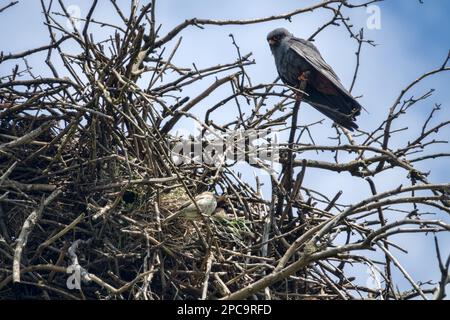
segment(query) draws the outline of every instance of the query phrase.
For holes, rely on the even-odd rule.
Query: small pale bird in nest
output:
[[[180,216],[186,219],[193,220],[197,219],[201,219],[201,214],[205,215],[210,216],[214,213],[217,207],[217,204],[225,200],[225,195],[217,196],[210,192],[204,192],[194,197],[197,207],[192,201],[188,201],[181,205],[178,211],[166,218],[164,222],[167,223]]]

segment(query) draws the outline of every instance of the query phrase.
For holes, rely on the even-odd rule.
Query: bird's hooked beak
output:
[[[274,38],[270,38],[269,40],[268,38],[268,42],[270,46],[274,46],[276,44],[276,40]]]

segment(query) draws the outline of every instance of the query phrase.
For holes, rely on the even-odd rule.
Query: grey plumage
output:
[[[304,72],[309,71],[310,73],[305,91],[307,94],[303,99],[318,110],[337,123],[350,130],[354,130],[358,127],[354,121],[360,113],[362,107],[343,86],[338,77],[329,65],[325,62],[317,48],[311,42],[294,37],[289,31],[283,28],[278,28],[269,33],[267,37],[270,47],[275,59],[275,63],[280,77],[284,83],[293,87],[298,87],[300,82],[299,78]]]
[[[196,207],[193,202],[189,201],[182,205],[179,209],[187,219],[197,219],[201,217],[197,211],[197,206],[201,211],[201,213],[209,216],[213,213],[217,206],[216,198],[213,193],[209,192],[204,192],[199,195],[195,197],[197,205]]]
[[[211,216],[215,210],[217,206],[217,200],[222,201],[223,196],[217,198],[213,193],[209,192],[203,192],[195,197],[196,206],[192,201],[188,201],[181,205],[176,213],[173,214],[166,218],[164,222],[167,223],[180,216],[184,217],[186,219],[190,220],[201,219],[201,214]],[[197,212],[200,208],[201,213]]]

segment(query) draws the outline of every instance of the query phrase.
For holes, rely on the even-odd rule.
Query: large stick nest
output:
[[[183,117],[199,124],[204,132],[227,135],[240,130],[261,130],[286,128],[288,121],[299,109],[299,101],[294,105],[291,92],[275,83],[253,85],[245,68],[255,63],[249,54],[243,55],[232,36],[238,58],[231,62],[201,69],[178,67],[171,60],[180,46],[180,38],[170,54],[164,50],[185,28],[195,25],[239,25],[287,18],[317,9],[333,10],[334,18],[312,36],[341,21],[360,47],[371,42],[354,32],[341,11],[347,4],[315,6],[283,15],[247,21],[193,19],[185,21],[164,36],[158,37],[153,1],[140,8],[132,6],[130,15],[125,15],[115,2],[111,2],[122,22],[119,26],[92,20],[96,2],[92,5],[82,30],[67,31],[60,27],[54,16],[69,16],[62,3],[60,13],[51,14],[53,8],[41,2],[51,44],[18,54],[0,54],[0,64],[11,66],[11,72],[0,77],[0,299],[38,298],[49,299],[201,299],[233,298],[312,299],[343,299],[359,297],[411,298],[433,294],[440,298],[444,297],[447,278],[442,278],[439,289],[423,288],[412,280],[390,253],[390,247],[399,248],[387,239],[398,233],[436,233],[450,230],[449,224],[438,220],[415,219],[425,206],[449,213],[449,185],[428,183],[427,174],[416,169],[414,163],[446,156],[432,153],[410,162],[411,155],[442,139],[427,143],[425,139],[447,126],[449,121],[433,127],[428,123],[440,107],[433,108],[417,139],[397,148],[390,146],[391,124],[415,104],[429,97],[431,93],[401,103],[403,96],[416,82],[405,90],[389,111],[387,119],[372,132],[358,131],[358,139],[338,127],[331,146],[316,145],[309,130],[322,121],[299,127],[293,117],[289,144],[280,145],[280,176],[270,173],[271,200],[261,196],[262,183],[256,178],[255,188],[251,186],[224,161],[214,165],[195,160],[181,164],[174,161],[172,150],[179,140],[171,131]],[[350,179],[362,179],[370,185],[371,197],[357,203],[339,204],[341,190],[329,197],[302,184],[307,167],[338,174],[345,171]],[[206,191],[226,196],[212,216],[190,221],[181,215],[167,223],[166,218],[177,212],[181,205]],[[392,169],[402,170],[412,184],[387,191],[376,189],[371,177]],[[366,267],[382,278],[383,286],[365,286],[344,274],[344,268],[356,264]],[[226,98],[217,98],[215,105],[209,105],[204,120],[191,113],[192,108],[227,85],[231,92]],[[35,75],[25,58],[38,53],[47,53],[45,61],[51,76]],[[397,293],[390,267],[395,264],[412,285],[412,291]],[[237,119],[221,125],[211,119],[215,110],[231,104]],[[93,24],[114,29],[107,40],[95,42],[89,33]],[[309,151],[334,153],[334,160],[329,162],[306,158]],[[404,219],[385,218],[392,208],[398,218],[398,205],[403,205]],[[443,66],[419,79],[448,70],[448,58]],[[303,135],[309,135],[312,144],[296,143]],[[381,254],[376,257],[359,252],[376,249]],[[182,95],[186,87],[196,94],[193,99]],[[252,167],[264,168],[264,162],[255,162]],[[199,142],[205,148],[211,140],[204,139]],[[413,213],[404,210],[406,205],[414,207]],[[339,162],[344,152],[349,162]],[[449,270],[441,262],[443,275]],[[55,71],[56,60],[61,70]],[[413,229],[401,229],[408,224]]]

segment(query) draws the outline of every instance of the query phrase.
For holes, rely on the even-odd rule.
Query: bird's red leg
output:
[[[303,81],[308,81],[309,76],[309,72],[307,70],[306,72],[302,72],[298,78],[298,80]]]
[[[300,82],[299,87],[299,91],[295,91],[296,101],[301,101],[303,97],[303,92],[306,88],[307,83],[309,79],[310,72],[308,71],[304,71],[306,72],[302,72],[299,76],[298,79]]]

